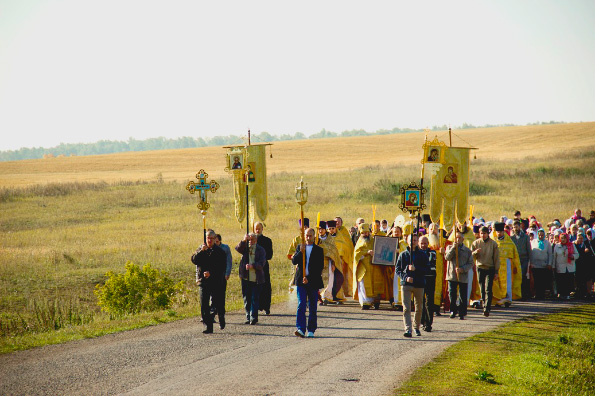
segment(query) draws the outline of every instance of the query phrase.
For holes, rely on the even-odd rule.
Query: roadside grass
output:
[[[416,370],[408,381],[393,393],[400,395],[417,395],[421,394],[448,395],[595,395],[595,304],[588,304],[567,309],[557,313],[531,317],[503,325],[492,331],[474,336],[449,347],[430,363]]]
[[[125,180],[97,181],[89,174],[87,180],[23,187],[0,187],[0,353],[113,332],[198,315],[198,298],[190,256],[202,241],[202,221],[196,207],[197,199],[185,190],[186,182],[166,181],[158,175],[150,180]],[[475,214],[491,220],[504,214],[510,217],[516,208],[522,210],[524,217],[533,214],[542,222],[570,216],[577,206],[587,212],[595,200],[592,183],[595,178],[595,146],[582,149],[574,162],[569,160],[575,151],[551,154],[547,161],[522,157],[503,160],[480,159],[472,161],[470,203],[475,205]],[[304,213],[313,221],[319,211],[324,221],[340,215],[348,227],[359,217],[372,221],[372,205],[377,205],[376,218],[392,221],[399,213],[397,192],[400,184],[419,179],[420,163],[378,165],[371,161],[364,168],[330,172],[332,166],[323,166],[304,176],[310,192]],[[185,295],[169,310],[113,319],[100,311],[94,291],[95,285],[105,283],[107,271],[123,272],[127,260],[141,266],[148,263],[186,285]],[[274,301],[286,300],[292,267],[286,257],[287,248],[298,232],[299,206],[295,203],[294,188],[303,172],[282,172],[269,175],[269,213],[264,233],[273,239],[274,249],[271,271]],[[234,265],[227,292],[227,310],[237,309],[242,307],[240,284],[236,275],[239,256],[233,249],[246,230],[235,220],[230,177],[216,178],[222,187],[210,197],[212,205],[207,214],[207,226],[222,234],[224,242],[232,248]],[[103,160],[96,158],[102,171],[109,169]],[[173,157],[168,153],[167,161],[174,162]],[[195,169],[186,179],[194,178]],[[144,158],[149,154],[136,153]]]

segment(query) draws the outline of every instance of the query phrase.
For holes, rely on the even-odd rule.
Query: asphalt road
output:
[[[388,304],[381,305],[380,310],[362,311],[355,302],[319,308],[319,328],[314,339],[295,338],[295,301],[274,305],[270,316],[261,316],[257,326],[244,325],[244,312],[227,313],[227,328],[221,331],[216,324],[214,334],[204,336],[198,319],[190,319],[97,338],[44,347],[0,356],[0,395],[117,394],[142,395],[152,394],[165,395],[311,395],[330,394],[353,395],[388,395],[417,368],[430,361],[448,346],[472,335],[487,331],[503,323],[528,315],[550,312],[571,306],[572,302],[515,302],[511,308],[494,310],[489,318],[484,318],[478,310],[470,309],[466,320],[450,319],[445,315],[435,318],[433,332],[409,339],[403,337],[402,313],[389,309]]]

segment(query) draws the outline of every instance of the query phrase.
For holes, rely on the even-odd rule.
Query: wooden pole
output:
[[[203,237],[204,243],[206,246],[206,213],[203,212],[202,216],[203,218]]]
[[[249,200],[249,187],[248,182],[249,172],[247,172],[246,175],[247,180],[246,185],[246,234],[250,233],[250,214],[249,207],[250,209]]]
[[[456,240],[457,236],[457,229],[456,224],[457,220],[457,211],[458,207],[457,206],[458,203],[455,199],[455,210],[453,222],[453,234],[454,238],[455,258],[456,262],[455,263],[455,268],[458,268],[459,266],[458,244]],[[458,280],[459,274],[455,270],[456,275]]]
[[[301,228],[302,240],[302,244],[306,245],[305,231],[304,220],[303,205],[300,205],[301,211]],[[303,277],[306,277],[306,251],[305,247],[303,252],[302,250],[303,264]]]

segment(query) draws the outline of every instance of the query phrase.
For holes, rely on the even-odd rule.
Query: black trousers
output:
[[[548,274],[551,270],[544,268],[532,268],[533,277],[534,277],[535,298],[541,300],[545,298],[545,292],[549,278]]]
[[[426,276],[426,284],[424,288],[424,302],[421,321],[421,325],[428,327],[432,327],[433,323],[434,314],[437,310],[436,306],[434,303],[435,286],[436,282],[436,275],[432,276]]]
[[[203,323],[210,331],[213,327],[213,315],[211,312],[211,303],[218,316],[220,323],[224,321],[225,311],[225,297],[226,281],[220,282],[210,282],[203,280],[199,288],[201,315]]]
[[[450,302],[450,311],[456,314],[457,312],[461,318],[467,315],[467,298],[468,284],[460,282],[448,280],[448,290]]]
[[[270,279],[270,275],[269,264],[267,260],[263,268],[265,278],[265,282],[261,288],[259,302],[259,310],[262,311],[269,312],[270,310],[271,302],[272,288]]]
[[[344,281],[344,277],[342,273],[336,268],[333,274],[334,274],[334,280],[332,288],[332,295],[333,299],[337,299],[337,294],[341,289],[343,285]]]
[[[557,290],[560,297],[565,297],[569,296],[572,291],[574,291],[574,273],[567,272],[565,273],[557,273],[556,271],[556,276]]]
[[[495,273],[495,269],[482,269],[478,268],[478,274],[482,303],[483,301],[484,311],[491,311],[492,296],[492,292],[493,284]]]

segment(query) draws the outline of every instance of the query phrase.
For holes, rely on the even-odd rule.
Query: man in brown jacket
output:
[[[498,244],[489,237],[489,229],[485,226],[480,229],[480,238],[474,241],[471,248],[473,257],[475,261],[478,273],[481,294],[484,310],[484,316],[488,317],[491,309],[492,295],[492,290],[494,279],[497,279],[500,264],[498,248]]]

